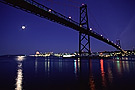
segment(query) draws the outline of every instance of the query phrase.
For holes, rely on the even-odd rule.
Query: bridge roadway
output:
[[[101,35],[100,35],[92,30],[89,29],[89,31],[86,27],[82,27],[82,25],[81,25],[77,22],[76,22],[70,18],[63,15],[43,5],[33,0],[0,0],[0,2],[5,3],[3,4],[7,4],[13,7],[20,9],[29,13],[31,13],[43,18],[45,18],[51,21],[64,25],[64,26],[69,27],[73,29],[78,31],[87,35],[89,35],[108,44],[123,52],[124,53],[126,52],[120,47],[111,41]]]

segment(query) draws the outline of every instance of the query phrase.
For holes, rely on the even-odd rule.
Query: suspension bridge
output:
[[[91,36],[108,44],[109,45],[110,45],[124,53],[126,52],[120,47],[121,46],[117,44],[112,41],[111,41],[103,36],[104,35],[101,35],[92,30],[92,28],[89,28],[88,21],[87,9],[87,5],[86,4],[82,4],[82,6],[80,8],[80,21],[79,23],[73,20],[72,19],[71,17],[67,17],[60,13],[56,12],[56,11],[41,4],[33,0],[0,0],[0,2],[5,4],[9,5],[18,9],[20,9],[29,13],[34,14],[42,18],[44,18],[57,23],[65,26],[68,27],[72,28],[73,30],[77,30],[79,33],[79,51],[80,55],[81,55],[84,49],[85,49],[88,54],[90,54],[91,53],[90,48],[90,36]],[[83,41],[84,40],[87,42],[83,43]]]

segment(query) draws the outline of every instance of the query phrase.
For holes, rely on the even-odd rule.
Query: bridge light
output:
[[[82,4],[82,6],[84,5],[86,4]]]
[[[51,9],[49,9],[49,12],[51,12]]]
[[[92,30],[92,28],[89,29]]]
[[[69,20],[70,19],[73,17],[69,16]]]
[[[26,27],[24,25],[21,27],[23,31],[24,30],[25,30]]]
[[[102,34],[101,36],[103,36]]]

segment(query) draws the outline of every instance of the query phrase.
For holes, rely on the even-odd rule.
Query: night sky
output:
[[[52,22],[48,20],[26,12],[1,3],[0,4],[0,55],[11,54],[33,54],[37,51],[44,52],[48,52],[52,51],[56,53],[63,52],[73,52],[78,51],[79,43],[79,33],[76,31],[68,27],[63,26],[59,24]],[[135,0],[35,0],[56,11],[68,17],[71,16],[73,20],[79,22],[79,7],[80,7],[82,3],[86,3],[88,6],[88,10],[89,26],[96,29],[93,30],[100,34],[101,34],[110,40],[116,42],[117,39],[120,39],[122,48],[125,49],[133,49],[135,46]],[[91,37],[91,48],[92,52],[99,51],[112,51],[116,50],[116,49],[109,45],[103,42],[98,40]],[[27,28],[23,30],[21,28],[24,24]]]

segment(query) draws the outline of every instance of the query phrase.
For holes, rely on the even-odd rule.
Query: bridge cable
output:
[[[58,5],[68,6],[76,8],[81,8],[77,5],[78,6],[74,5],[70,5],[66,3],[67,4],[64,3],[52,0],[46,0],[52,3],[54,3]],[[101,31],[103,34],[104,35],[106,36],[104,37],[108,37],[104,32],[101,27],[97,22],[97,21],[94,16],[91,12],[89,8],[88,9],[89,14],[90,12],[91,17],[90,18],[92,17],[95,22],[97,26]],[[97,31],[95,32],[99,32],[97,30],[99,29],[96,29],[96,28],[92,22],[91,21],[92,20],[89,20],[90,22],[90,25],[94,27],[91,27],[95,30]],[[75,4],[77,4],[81,5],[81,3],[73,0],[67,0]]]
[[[98,23],[95,17],[92,13],[89,8],[87,9],[89,9],[88,12],[89,13],[90,13],[92,19],[93,17],[93,19],[97,26],[101,31],[103,34],[104,35],[106,36],[104,37],[108,37],[104,32],[100,25]],[[90,23],[93,27],[94,25],[94,23],[93,25],[90,19]],[[97,29],[94,27],[95,30],[99,30]]]
[[[54,3],[58,5],[68,6],[76,8],[80,8],[80,7],[73,5],[71,5],[60,2],[52,0],[46,0],[52,3]],[[100,26],[97,22],[97,21],[94,16],[91,12],[89,8],[88,8],[91,16],[92,16],[97,25],[103,34],[104,35],[107,37],[107,36],[104,32]],[[99,32],[97,30],[99,29],[96,29],[96,28],[92,22],[91,21],[90,19],[90,25],[94,27],[91,27],[95,30],[97,31],[95,32]],[[81,3],[76,1],[71,0],[67,0],[73,3],[81,5]]]

